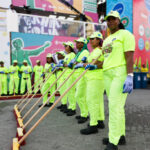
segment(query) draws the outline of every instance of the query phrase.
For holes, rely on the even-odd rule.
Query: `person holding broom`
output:
[[[102,49],[103,38],[101,33],[99,32],[94,32],[90,37],[90,43],[93,49],[93,50],[87,58],[87,62],[85,63],[80,63],[75,66],[75,69],[85,67],[85,69],[89,69],[89,71],[85,74],[86,88],[86,100],[90,117],[90,123],[87,127],[87,128],[80,130],[80,133],[85,135],[97,133],[98,132],[98,128],[102,129],[105,127],[104,122],[103,122],[105,118],[104,113],[104,100],[103,96],[104,92],[104,83],[102,65],[103,58],[102,51],[101,47]],[[93,60],[94,60],[99,56],[101,57],[97,60],[95,65],[93,65],[91,64]]]
[[[111,33],[104,41],[103,45],[104,61],[103,66],[104,74],[105,88],[109,103],[109,131],[108,138],[104,138],[103,140],[103,144],[107,145],[105,149],[106,150],[118,150],[118,146],[116,145],[123,145],[126,143],[125,134],[125,112],[124,108],[127,97],[127,94],[132,92],[133,88],[133,56],[135,48],[135,39],[133,35],[133,34],[126,30],[125,30],[120,18],[119,13],[116,11],[111,11],[105,18],[106,21]]]
[[[41,107],[45,102],[46,104],[46,102],[48,98],[48,94],[50,91],[50,94],[54,94],[53,93],[55,90],[55,86],[52,87],[49,92],[48,92],[45,94],[44,94],[55,80],[56,80],[56,78],[55,74],[53,74],[49,77],[47,76],[49,76],[50,72],[51,74],[52,67],[54,67],[55,63],[54,65],[54,60],[52,54],[50,53],[48,53],[46,57],[46,60],[47,62],[44,67],[44,74],[40,76],[43,77],[41,76],[45,75],[45,80],[46,80],[48,81],[45,82],[44,83],[44,84],[41,90],[42,95],[44,95],[43,100],[43,104],[40,104],[39,107]],[[44,106],[46,107],[51,107],[53,104],[55,100],[55,96],[54,96],[49,100],[51,101]],[[48,79],[49,80],[46,79],[48,78]]]

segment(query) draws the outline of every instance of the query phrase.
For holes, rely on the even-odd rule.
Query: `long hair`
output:
[[[102,47],[103,43],[103,39],[97,38],[98,39],[99,39],[100,43],[99,41],[99,46]]]

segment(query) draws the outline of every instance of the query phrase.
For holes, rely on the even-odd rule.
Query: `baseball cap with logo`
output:
[[[56,54],[60,54],[64,56],[66,55],[64,51],[59,51],[57,52],[56,53]]]
[[[81,42],[87,44],[87,40],[85,38],[81,37],[76,40],[73,41],[77,42]]]
[[[69,42],[64,42],[63,44],[64,46],[67,45],[71,47],[72,48],[74,48],[74,44],[72,42],[68,41]]]
[[[103,39],[103,37],[101,33],[99,32],[95,32],[89,37],[88,38],[88,39],[97,38]]]
[[[52,54],[51,53],[48,53],[46,57],[50,57],[48,58],[52,57]]]
[[[17,60],[13,60],[13,63],[17,63],[18,61]]]
[[[106,17],[103,19],[106,20],[109,18],[107,17],[113,16],[111,17],[119,18],[119,21],[121,19],[119,14],[118,11],[110,11]]]

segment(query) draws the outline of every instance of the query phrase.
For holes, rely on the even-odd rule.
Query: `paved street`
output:
[[[103,146],[101,141],[103,137],[106,137],[108,132],[108,126],[107,128],[108,118],[107,99],[105,95],[105,109],[106,121],[105,119],[106,128],[98,131],[100,132],[97,134],[85,136],[86,135],[81,135],[79,131],[83,128],[87,126],[87,123],[79,125],[76,120],[74,116],[68,117],[64,114],[59,111],[55,108],[47,117],[31,134],[26,140],[27,144],[20,149],[23,150],[103,150],[105,146]],[[126,136],[127,144],[124,146],[119,146],[119,150],[150,150],[150,90],[135,90],[132,94],[128,96],[126,107]],[[17,102],[13,100],[12,101],[6,102],[7,101],[0,102],[0,150],[10,150],[12,137],[15,137],[16,131],[16,124],[12,110],[14,105]],[[40,117],[43,112],[49,108],[44,108],[37,118],[28,126],[26,130],[28,130],[35,121]],[[30,105],[30,106],[38,99],[34,99]],[[77,114],[79,114],[79,110],[77,110]],[[28,110],[26,109],[24,113]]]

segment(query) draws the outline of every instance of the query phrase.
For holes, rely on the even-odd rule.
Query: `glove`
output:
[[[97,69],[97,65],[93,65],[90,64],[86,65],[85,70],[87,69],[92,70],[93,70]]]
[[[1,75],[2,74],[6,73],[4,71],[0,71]]]
[[[43,77],[44,75],[44,73],[42,73],[40,77]]]
[[[74,69],[83,68],[83,66],[84,68],[83,63],[77,63],[79,64],[75,65]]]
[[[63,64],[57,64],[56,67],[63,67],[65,65]]]
[[[72,59],[68,65],[69,68],[72,68],[74,63],[77,61],[74,59]]]
[[[87,59],[88,58],[84,56],[81,60],[84,64],[85,63]]]
[[[52,67],[51,71],[53,72],[56,68],[56,66],[54,67]]]
[[[129,93],[130,94],[132,92],[133,88],[133,76],[128,75],[124,83],[123,88],[123,93]]]
[[[26,74],[28,74],[28,71],[22,71]]]
[[[14,74],[16,72],[11,72],[11,74]]]
[[[51,67],[53,68],[54,67],[54,63],[51,63]]]
[[[59,60],[59,64],[63,64],[64,62],[64,60]]]

